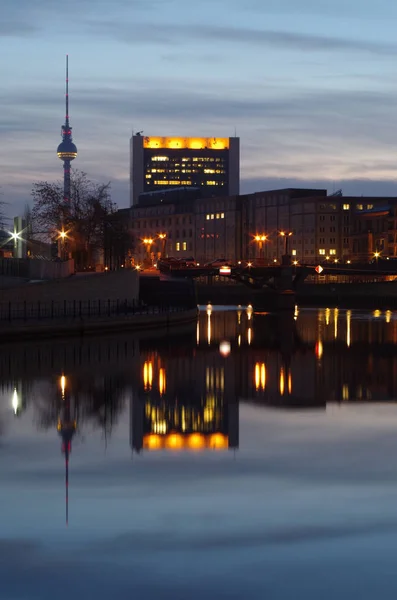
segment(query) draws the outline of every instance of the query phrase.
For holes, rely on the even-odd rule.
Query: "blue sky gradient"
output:
[[[346,194],[396,194],[395,176],[397,119],[396,115],[397,79],[395,71],[397,44],[395,37],[397,6],[386,0],[336,0],[331,4],[322,0],[198,0],[194,2],[178,0],[70,0],[62,5],[49,0],[4,0],[0,28],[5,59],[0,67],[2,112],[0,118],[2,141],[0,152],[1,190],[10,216],[20,213],[30,197],[31,184],[42,179],[56,180],[62,177],[62,165],[55,155],[64,116],[64,71],[65,53],[70,57],[70,116],[79,155],[74,164],[96,181],[111,181],[114,199],[121,208],[128,205],[129,138],[133,129],[156,135],[234,135],[235,128],[241,139],[242,155],[241,172],[243,192],[293,185],[325,187],[331,191],[341,186]]]

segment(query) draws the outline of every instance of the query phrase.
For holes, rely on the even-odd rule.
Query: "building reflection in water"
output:
[[[89,423],[102,430],[106,442],[125,407],[127,399],[133,398],[131,409],[131,443],[135,450],[162,448],[174,449],[233,448],[239,446],[238,404],[244,402],[283,409],[324,408],[327,402],[370,402],[397,401],[397,313],[390,311],[357,311],[329,308],[317,310],[299,309],[278,315],[254,312],[251,307],[220,311],[210,305],[202,310],[199,320],[183,333],[170,338],[148,339],[125,335],[20,345],[15,345],[12,352],[0,352],[0,398],[9,414],[22,418],[31,404],[35,422],[47,430],[59,427],[65,459],[65,472],[69,462],[72,440],[76,434],[71,423],[78,421],[80,430]],[[63,371],[65,380],[58,379]]]
[[[238,447],[238,403],[233,393],[228,399],[225,394],[225,364],[205,367],[200,378],[194,376],[195,369],[194,356],[178,355],[161,352],[157,349],[143,356],[142,382],[134,392],[130,410],[131,424],[131,446],[134,451],[149,450],[184,450],[197,451],[206,449],[221,450]],[[218,355],[225,363],[229,354],[230,344],[226,341],[220,342]],[[151,382],[148,386],[148,373],[152,373]]]

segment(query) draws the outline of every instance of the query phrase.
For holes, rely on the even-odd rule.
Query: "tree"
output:
[[[116,205],[112,202],[110,194],[110,183],[104,184],[97,184],[89,180],[86,174],[80,171],[73,171],[71,178],[71,189],[70,200],[66,206],[63,196],[63,182],[51,183],[45,181],[34,184],[32,192],[33,199],[32,222],[32,232],[48,232],[55,242],[62,230],[68,235],[65,239],[67,249],[75,260],[76,268],[81,269],[91,266],[96,260],[96,253],[104,249],[105,226],[108,216],[116,212]]]

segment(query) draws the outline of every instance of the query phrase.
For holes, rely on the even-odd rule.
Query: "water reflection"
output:
[[[230,435],[227,424],[234,407],[241,401],[282,408],[325,407],[327,402],[368,401],[393,401],[397,396],[397,318],[391,311],[368,313],[337,309],[295,310],[293,314],[273,315],[253,312],[252,308],[220,311],[210,305],[201,313],[197,326],[172,339],[141,339],[125,336],[14,346],[12,352],[4,350],[0,353],[2,420],[9,409],[18,419],[32,406],[35,424],[46,430],[59,425],[60,411],[67,406],[78,416],[79,428],[89,424],[101,429],[106,443],[122,413],[132,404],[132,413],[141,415],[141,434],[135,426],[133,447],[138,450],[148,448],[235,447],[239,435]],[[162,440],[144,436],[185,435]],[[196,434],[205,435],[206,439],[189,437]],[[69,422],[68,414],[61,418]]]

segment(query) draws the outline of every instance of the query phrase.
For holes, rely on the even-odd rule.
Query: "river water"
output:
[[[397,544],[397,313],[388,311],[296,310],[294,315],[256,314],[250,307],[228,308],[203,306],[197,323],[167,337],[124,335],[0,346],[0,599],[140,598],[173,599],[185,598],[278,599],[303,598],[396,598],[395,554]]]

